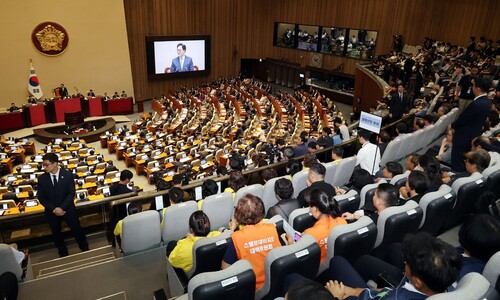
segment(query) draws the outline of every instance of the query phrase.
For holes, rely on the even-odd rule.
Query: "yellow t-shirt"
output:
[[[189,236],[185,238],[178,241],[176,246],[170,254],[168,260],[173,267],[180,268],[187,272],[192,269],[193,261],[192,249],[195,242],[204,237],[199,237],[189,234]],[[222,233],[218,231],[211,231],[206,237],[213,237],[217,236]]]
[[[121,239],[122,237],[122,220],[119,220],[116,225],[114,231],[114,235],[116,236],[120,236]]]

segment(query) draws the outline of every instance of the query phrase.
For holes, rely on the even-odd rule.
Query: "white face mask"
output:
[[[418,165],[413,169],[416,171],[423,171],[423,169]]]

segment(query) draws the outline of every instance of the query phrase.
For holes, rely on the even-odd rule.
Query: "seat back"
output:
[[[329,184],[333,184],[336,173],[336,171],[338,168],[340,162],[328,162],[330,163],[326,163],[322,164],[325,166],[326,171],[324,179],[325,182]]]
[[[193,255],[193,263],[192,268],[187,274],[189,278],[201,273],[216,271],[220,270],[221,262],[223,259],[227,246],[227,244],[233,231],[231,230],[227,230],[218,236],[201,238],[194,243],[192,251]]]
[[[285,178],[289,179],[289,176],[282,176],[284,177],[279,177],[273,178],[266,182],[263,188],[263,194],[262,199],[264,203],[266,215],[270,207],[271,207],[278,203],[278,198],[276,197],[275,188],[275,183],[278,179]]]
[[[360,208],[362,207],[366,207],[373,211],[375,211],[373,204],[373,197],[378,186],[382,183],[386,183],[386,181],[382,179],[379,182],[371,184],[366,185],[361,189],[360,194]]]
[[[249,193],[262,199],[263,195],[263,191],[264,189],[262,185],[260,184],[255,184],[247,186],[240,188],[235,194],[234,201],[235,207],[236,205],[238,200],[246,194]]]
[[[17,261],[15,256],[10,246],[6,244],[0,244],[0,274],[2,274],[6,272],[11,272],[15,274],[19,282],[20,279],[21,281],[22,274],[23,272],[20,265]]]
[[[437,294],[426,299],[431,300],[444,300],[467,299],[483,299],[483,296],[487,293],[490,286],[489,282],[482,275],[478,273],[471,272],[467,274],[459,281],[455,290],[451,292],[448,292]]]
[[[396,155],[401,144],[400,142],[401,138],[396,137],[396,138],[389,142],[382,156],[381,157],[381,161],[380,165],[383,169],[387,163],[388,162],[394,159]]]
[[[121,245],[124,256],[152,249],[161,245],[160,217],[157,211],[145,211],[125,217],[122,224],[122,241]]]
[[[16,204],[14,200],[8,199],[9,200],[5,199],[7,200],[0,200],[0,209],[10,209],[16,207]]]
[[[222,300],[231,300],[235,299],[244,300],[254,300],[255,294],[255,285],[256,279],[251,264],[246,260],[239,260],[226,269],[219,271],[204,273],[195,276],[189,281],[188,288],[188,299],[205,300],[221,299]]]
[[[490,167],[484,170],[482,174],[486,179],[486,181],[485,190],[493,192],[496,195],[497,199],[500,198],[500,165],[496,163],[496,165]]]
[[[354,190],[350,190],[342,195],[338,195],[333,198],[337,201],[342,212],[353,212],[359,209],[361,199],[358,193]]]
[[[356,156],[352,156],[341,160],[339,164],[335,173],[334,179],[332,183],[332,186],[336,187],[337,186],[343,186],[348,183],[351,176],[355,167],[357,162],[357,158]]]
[[[370,253],[374,246],[377,235],[377,226],[368,216],[363,216],[355,222],[348,224],[334,227],[330,233],[328,238],[326,263],[328,264],[333,256],[342,256],[352,263],[354,263],[362,255]]]
[[[482,275],[487,279],[492,287],[496,287],[496,288],[500,287],[500,251],[498,251],[489,259],[484,268],[483,271]],[[498,292],[500,293],[500,289]]]
[[[276,248],[272,250],[266,255],[265,262],[265,279],[264,284],[260,289],[256,291],[255,299],[274,299],[282,293],[283,285],[283,280],[288,274],[297,273],[307,278],[313,279],[316,276],[320,261],[321,253],[320,249],[314,237],[304,234],[296,243],[286,246]]]
[[[209,218],[211,226],[211,230],[216,230],[221,227],[227,227],[229,221],[232,217],[233,213],[233,200],[232,193],[224,192],[216,195],[212,195],[203,200],[201,208]]]
[[[171,206],[167,208],[164,217],[163,223],[163,227],[161,233],[161,237],[164,243],[167,244],[172,241],[176,241],[186,236],[189,231],[189,218],[193,212],[197,211],[197,203],[194,201],[186,201],[188,202],[179,203]]]
[[[455,201],[455,194],[449,185],[442,185],[438,191],[428,193],[423,196],[420,201],[419,204],[423,212],[423,216],[419,230],[429,232],[432,236],[437,236],[440,232],[445,220],[443,216],[447,216],[451,213],[453,205]]]
[[[479,173],[473,173],[471,176],[457,179],[452,183],[452,189],[456,194],[456,199],[451,213],[447,217],[442,230],[445,231],[457,225],[469,214],[473,212],[476,198],[480,196],[485,186],[485,178]]]
[[[381,212],[377,221],[377,238],[374,246],[381,249],[395,242],[401,242],[406,233],[415,233],[420,225],[423,214],[422,210],[415,201],[410,200],[401,206],[395,206],[386,208]]]
[[[294,190],[293,198],[297,198],[297,197],[301,191],[307,188],[307,183],[309,170],[304,170],[297,172],[292,178],[292,183]]]
[[[395,176],[390,180],[390,184],[391,184],[399,188],[405,185],[408,177],[411,172],[411,171],[408,170],[403,173]]]
[[[315,224],[317,220],[310,214],[310,211],[308,207],[304,208],[302,208],[296,209],[290,213],[289,220],[289,224],[297,231],[302,232],[306,229],[311,227]]]

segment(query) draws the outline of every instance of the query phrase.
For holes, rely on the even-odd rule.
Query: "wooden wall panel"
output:
[[[204,1],[186,0],[124,0],[135,92],[138,98],[148,98],[159,95],[182,85],[190,86],[214,78],[231,75],[236,76],[240,68],[240,58],[267,58],[283,59],[306,66],[309,61],[309,52],[273,47],[274,22],[283,22],[374,30],[378,31],[376,54],[384,54],[391,50],[392,34],[403,34],[404,42],[412,45],[420,44],[426,36],[463,45],[467,43],[469,36],[474,35],[478,37],[483,35],[496,40],[500,38],[500,18],[496,17],[500,9],[500,0],[477,0],[473,2],[466,0],[319,0],[237,0],[208,0]],[[184,34],[209,34],[212,38],[212,71],[209,77],[173,81],[169,80],[149,81],[147,77],[145,47],[145,35],[182,35]],[[355,74],[355,65],[357,60],[326,55],[323,60],[325,69],[332,69],[344,62],[344,72]]]

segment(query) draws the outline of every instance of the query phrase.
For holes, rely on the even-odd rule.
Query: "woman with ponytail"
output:
[[[168,257],[168,259],[171,265],[176,268],[180,268],[187,272],[192,268],[193,261],[192,250],[194,243],[202,237],[213,237],[219,235],[220,231],[214,231],[210,232],[210,222],[208,216],[202,211],[196,211],[189,217],[189,223],[190,231],[185,238],[178,241],[177,244]]]
[[[347,224],[346,220],[342,218],[342,214],[338,202],[333,197],[329,197],[327,193],[321,189],[314,189],[305,194],[305,198],[309,205],[309,209],[312,216],[317,220],[314,226],[305,230],[303,233],[313,236],[316,240],[321,250],[321,262],[323,262],[326,257],[328,236],[333,228],[339,225]],[[291,241],[289,237],[287,241]]]

